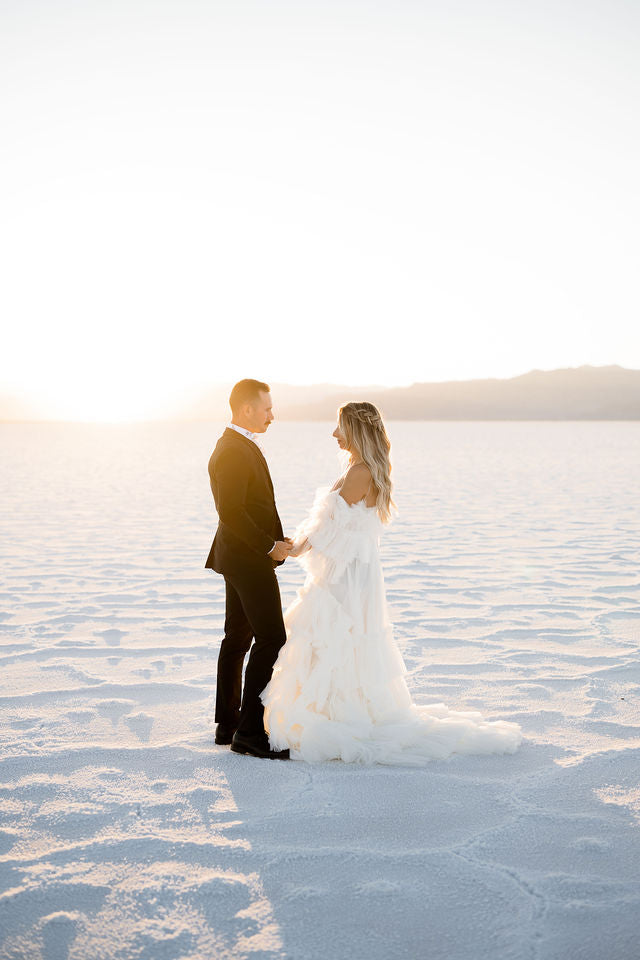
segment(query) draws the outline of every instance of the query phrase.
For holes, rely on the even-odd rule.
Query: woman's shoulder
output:
[[[331,492],[340,490],[343,486],[348,479],[351,483],[364,482],[368,483],[371,479],[371,471],[365,463],[361,462],[349,466],[345,472],[336,480],[331,488]]]
[[[357,477],[364,477],[371,478],[371,473],[370,469],[365,462],[359,462],[354,464],[350,465],[345,475],[345,479],[350,476]]]
[[[364,498],[370,490],[371,480],[371,473],[368,467],[363,463],[351,465],[345,476],[344,480],[340,488],[340,494],[349,504],[358,502]]]

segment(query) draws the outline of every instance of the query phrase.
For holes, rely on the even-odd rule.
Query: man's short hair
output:
[[[235,384],[230,393],[229,402],[231,409],[233,413],[239,412],[241,408],[244,404],[253,402],[259,399],[259,392],[270,392],[270,388],[268,384],[254,379],[243,379]]]

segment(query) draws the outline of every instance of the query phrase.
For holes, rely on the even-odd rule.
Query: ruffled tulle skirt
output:
[[[333,583],[310,577],[284,616],[288,639],[281,649],[271,680],[261,695],[265,709],[265,723],[272,747],[279,749],[290,748],[292,758],[312,762],[338,760],[345,762],[418,765],[455,754],[515,753],[523,738],[520,726],[507,720],[487,721],[475,710],[450,710],[443,702],[420,707],[413,704],[405,680],[406,668],[396,644],[387,613],[382,574],[376,555],[364,562],[356,557]]]

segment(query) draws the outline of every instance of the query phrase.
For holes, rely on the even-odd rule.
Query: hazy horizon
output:
[[[406,387],[376,385],[341,384],[328,382],[302,385],[270,383],[276,419],[308,421],[333,418],[337,403],[358,399],[368,399],[380,405],[387,419],[404,420],[640,420],[640,372],[617,365],[597,366],[584,365],[578,368],[567,368],[548,371],[534,369],[512,378],[484,378],[461,381],[418,382]],[[203,420],[222,421],[228,418],[228,397],[233,381],[213,383],[163,415],[113,418],[84,416],[52,417],[38,409],[0,392],[0,422],[112,423],[181,422]]]

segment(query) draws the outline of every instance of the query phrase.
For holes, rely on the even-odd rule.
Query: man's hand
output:
[[[284,541],[276,541],[275,545],[269,553],[268,555],[273,559],[277,561],[286,560],[293,546],[293,541],[289,538],[284,538]]]

